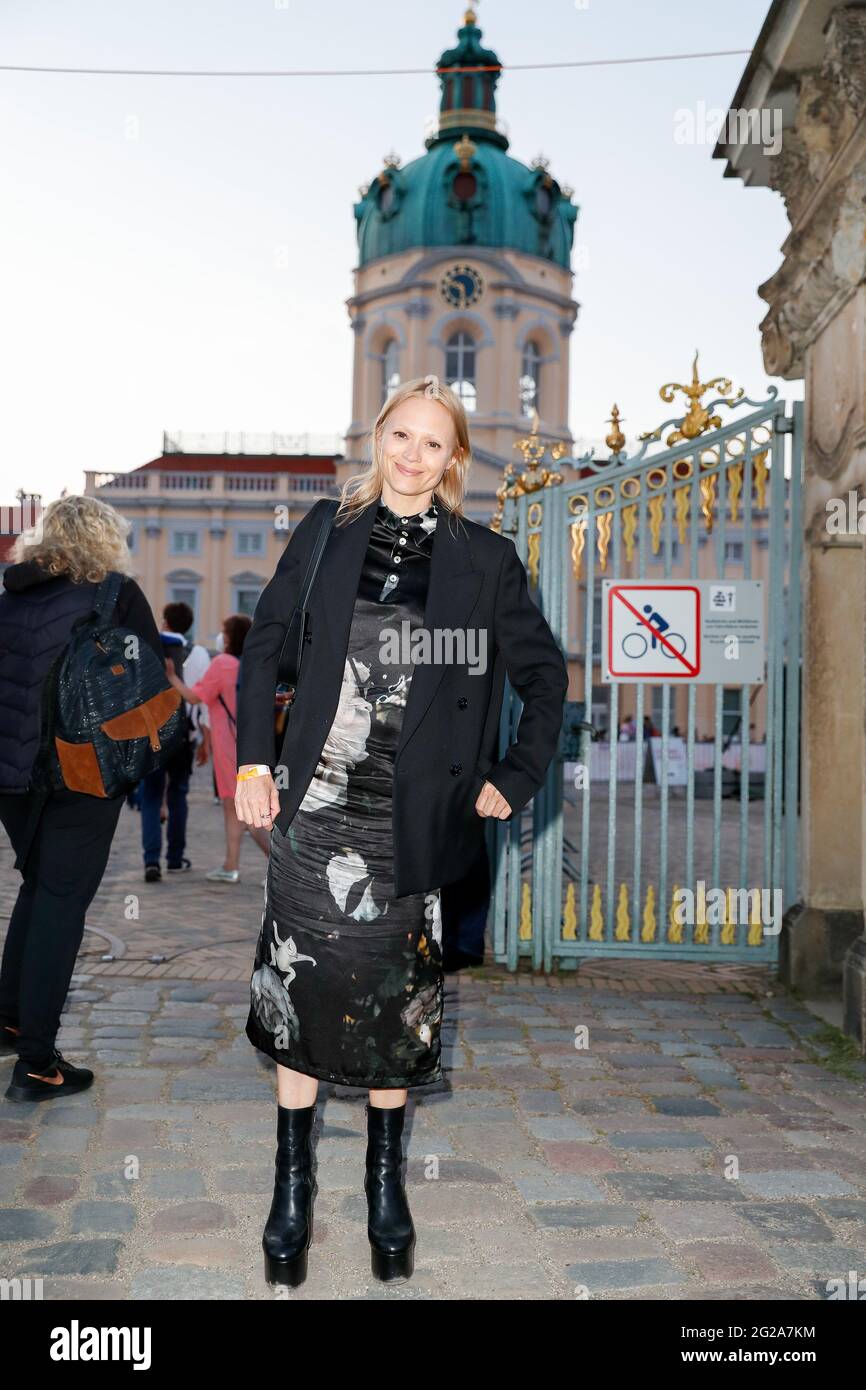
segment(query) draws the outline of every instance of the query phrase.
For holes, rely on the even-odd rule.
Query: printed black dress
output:
[[[254,1046],[288,1068],[334,1083],[374,1088],[400,1088],[441,1081],[440,1046],[443,988],[439,890],[394,897],[392,791],[394,759],[413,671],[410,637],[423,622],[438,507],[435,502],[422,514],[401,516],[379,501],[357,592],[338,708],[307,791],[285,835],[273,827],[262,923],[251,981],[251,1005],[245,1033]]]

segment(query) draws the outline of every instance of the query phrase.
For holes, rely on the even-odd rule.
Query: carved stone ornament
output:
[[[761,325],[764,363],[768,373],[794,379],[803,376],[803,354],[832,316],[840,310],[866,276],[866,143],[860,123],[866,109],[866,8],[844,5],[833,12],[825,32],[825,47],[820,64],[796,77],[797,103],[793,126],[785,130],[781,152],[770,160],[769,183],[784,198],[793,229],[784,246],[785,259],[779,270],[758,289],[770,309]]]

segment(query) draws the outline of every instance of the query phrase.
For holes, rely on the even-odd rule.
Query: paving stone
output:
[[[575,1143],[561,1141],[544,1142],[542,1146],[546,1158],[551,1167],[562,1172],[581,1173],[602,1173],[618,1171],[625,1166],[622,1159],[601,1144]]]
[[[858,1271],[858,1278],[863,1278],[866,1267],[866,1250],[836,1243],[819,1243],[799,1244],[786,1242],[770,1247],[772,1257],[781,1268],[788,1269],[806,1270],[811,1275],[826,1279],[846,1279],[850,1270]]]
[[[153,1046],[148,1053],[148,1061],[162,1068],[170,1066],[187,1067],[193,1064],[202,1063],[209,1058],[208,1048],[189,1045],[185,1045],[182,1049],[173,1050],[167,1047]],[[227,1086],[223,1089],[230,1091],[238,1088],[231,1086]]]
[[[701,1135],[686,1132],[656,1131],[624,1131],[609,1136],[608,1141],[612,1147],[631,1150],[698,1149],[707,1149],[711,1147],[710,1142]]]
[[[818,1210],[832,1220],[857,1221],[866,1221],[866,1199],[850,1198],[834,1198],[818,1203]]]
[[[780,1202],[764,1203],[749,1201],[739,1209],[739,1215],[765,1236],[776,1240],[789,1239],[804,1242],[817,1242],[833,1240],[832,1230],[822,1215],[804,1203],[790,1203]]]
[[[19,1256],[14,1272],[18,1274],[27,1273],[37,1273],[45,1276],[57,1274],[95,1274],[115,1272],[122,1243],[116,1238],[62,1241],[55,1244],[29,1249]]]
[[[204,1178],[200,1171],[191,1169],[167,1169],[149,1175],[143,1182],[144,1190],[148,1197],[163,1200],[186,1198],[197,1198],[205,1195],[206,1189]]]
[[[85,1128],[55,1127],[40,1131],[35,1141],[35,1151],[43,1155],[54,1154],[68,1154],[72,1155],[83,1154],[87,1149],[91,1133]]]
[[[473,1043],[488,1041],[502,1041],[509,1040],[519,1042],[523,1040],[524,1033],[522,1028],[515,1026],[500,1025],[480,1027],[473,1027],[467,1024],[464,1030],[464,1038],[467,1044],[471,1047]]]
[[[244,1101],[271,1098],[270,1083],[267,1078],[237,1076],[228,1080],[223,1072],[195,1069],[175,1078],[171,1087],[171,1096],[173,1100],[188,1101],[229,1100]]]
[[[73,1209],[71,1216],[70,1230],[72,1234],[95,1235],[123,1234],[132,1229],[136,1221],[136,1212],[134,1206],[130,1203],[106,1201],[84,1201],[77,1204]]]
[[[161,1233],[202,1233],[230,1228],[236,1224],[236,1218],[229,1208],[217,1203],[206,1201],[189,1201],[173,1205],[158,1212],[152,1222],[152,1230]]]
[[[0,1242],[15,1243],[49,1236],[57,1230],[58,1224],[56,1219],[44,1212],[26,1208],[0,1208]]]
[[[790,1196],[821,1197],[856,1195],[854,1189],[837,1174],[830,1172],[795,1170],[773,1170],[762,1172],[746,1172],[740,1171],[739,1184],[750,1195],[769,1197],[786,1197]]]
[[[22,1193],[23,1201],[38,1207],[52,1207],[72,1199],[79,1191],[80,1183],[77,1178],[57,1175],[36,1177],[26,1185]]]
[[[558,1115],[564,1110],[564,1104],[561,1096],[557,1091],[536,1089],[520,1092],[517,1097],[518,1104],[523,1111],[529,1114],[542,1115]]]
[[[609,1227],[635,1229],[640,1219],[640,1211],[638,1207],[612,1203],[555,1203],[534,1205],[530,1210],[531,1218],[539,1228],[587,1231]]]
[[[50,1280],[44,1283],[43,1294],[44,1301],[76,1302],[121,1301],[128,1297],[124,1282],[81,1278],[59,1278],[53,1275]]]
[[[613,1173],[606,1178],[608,1185],[624,1200],[655,1201],[677,1200],[684,1201],[719,1201],[738,1202],[745,1199],[737,1184],[715,1176],[671,1176],[649,1173]]]
[[[599,1184],[587,1178],[571,1174],[552,1174],[548,1176],[519,1178],[514,1183],[525,1202],[532,1203],[573,1201],[590,1202],[601,1202],[605,1195]]]
[[[47,1106],[43,1105],[43,1114],[39,1116],[41,1129],[52,1129],[58,1127],[88,1128],[97,1123],[100,1113],[96,1105],[87,1101],[83,1095],[60,1100],[52,1100]]]
[[[494,1169],[481,1164],[453,1158],[447,1157],[437,1161],[434,1179],[439,1182],[459,1182],[497,1184],[503,1181],[501,1175]],[[424,1160],[410,1158],[405,1169],[407,1183],[427,1181],[429,1166]]]
[[[27,1156],[26,1175],[30,1178],[64,1176],[72,1177],[79,1176],[82,1170],[83,1160],[80,1155],[55,1154],[44,1156]]]
[[[564,1273],[573,1285],[586,1288],[591,1297],[605,1290],[620,1290],[631,1289],[642,1285],[681,1284],[687,1282],[687,1277],[669,1261],[663,1258],[653,1258],[644,1260],[582,1261],[568,1266]]]
[[[669,1098],[659,1097],[654,1101],[655,1108],[660,1114],[683,1116],[715,1116],[721,1113],[719,1107],[706,1099],[674,1096]]]
[[[273,1169],[261,1164],[254,1169],[234,1168],[212,1171],[210,1180],[215,1192],[233,1196],[264,1195],[272,1193],[274,1185]],[[333,1191],[337,1181],[333,1175],[333,1170],[319,1163],[318,1174],[320,1190],[326,1186]],[[358,1186],[357,1170],[353,1164],[354,1176],[347,1179],[347,1186]],[[192,1197],[198,1194],[190,1193]]]
[[[570,1141],[593,1140],[597,1137],[595,1130],[572,1116],[564,1115],[532,1116],[527,1118],[526,1125],[530,1132],[539,1140],[553,1140]]]
[[[92,1178],[93,1190],[99,1198],[121,1198],[126,1199],[133,1195],[138,1189],[140,1180],[126,1177],[119,1167],[117,1171],[98,1173]]]
[[[246,1297],[245,1281],[242,1275],[207,1269],[194,1268],[186,1265],[175,1267],[166,1264],[145,1267],[134,1274],[131,1281],[131,1296],[134,1301],[165,1300],[205,1301],[210,1300],[242,1300]]]
[[[159,1239],[149,1247],[149,1258],[155,1264],[169,1264],[221,1269],[230,1266],[243,1269],[248,1263],[249,1251],[246,1243],[221,1237],[198,1237],[194,1238]]]
[[[95,1005],[91,1013],[91,1021],[101,1026],[114,1025],[126,1026],[130,1027],[135,1026],[143,1027],[148,1025],[152,1016],[151,1011],[118,1010],[106,1005]]]
[[[684,1261],[692,1264],[701,1278],[711,1282],[728,1284],[733,1281],[744,1281],[753,1282],[759,1279],[773,1279],[778,1273],[775,1265],[765,1252],[752,1245],[723,1241],[702,1241],[681,1245],[677,1255]]]
[[[754,1228],[747,1225],[743,1218],[750,1209],[749,1204],[741,1204],[734,1209],[728,1204],[715,1204],[711,1202],[688,1202],[684,1204],[657,1201],[649,1204],[646,1209],[653,1221],[668,1239],[677,1242],[690,1241],[705,1237],[744,1237],[753,1232]]]

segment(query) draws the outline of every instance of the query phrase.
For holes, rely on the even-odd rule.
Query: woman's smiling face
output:
[[[456,447],[456,436],[449,411],[439,401],[428,397],[411,397],[397,406],[385,422],[381,439],[381,454],[383,469],[383,493],[388,504],[388,490],[406,500],[397,502],[396,511],[404,506],[416,512],[438,485],[446,468],[452,461]]]

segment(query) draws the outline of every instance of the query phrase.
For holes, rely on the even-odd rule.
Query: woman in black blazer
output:
[[[309,602],[309,639],[278,762],[274,764],[274,696],[280,652],[323,517],[336,504],[323,498],[299,523],[258,605],[245,646],[238,712],[237,814],[247,825],[272,829],[265,903],[252,977],[247,1037],[278,1064],[278,1146],[274,1197],[263,1238],[267,1281],[295,1285],[305,1278],[314,1193],[310,1140],[319,1079],[369,1089],[366,1194],[373,1273],[383,1280],[412,1274],[415,1233],[402,1181],[402,1132],[408,1087],[440,1082],[440,1031],[443,990],[439,889],[463,876],[478,854],[486,816],[506,819],[523,808],[542,784],[557,744],[567,683],[567,667],[545,619],[529,595],[525,570],[511,541],[461,515],[470,454],[466,414],[456,394],[432,377],[407,382],[388,398],[373,428],[371,466],[346,482]],[[501,760],[496,757],[505,672],[524,704],[516,740]]]

